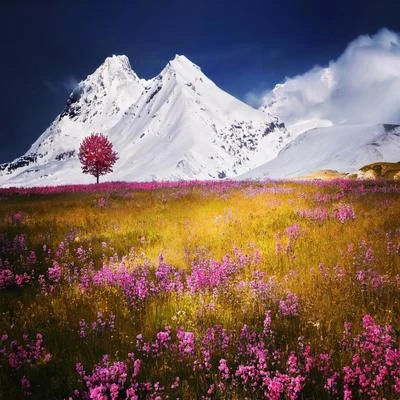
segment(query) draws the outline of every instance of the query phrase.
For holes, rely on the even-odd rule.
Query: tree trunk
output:
[[[97,160],[96,162],[96,174],[97,184],[99,184],[99,164]]]

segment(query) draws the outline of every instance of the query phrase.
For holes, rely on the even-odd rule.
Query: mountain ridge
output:
[[[157,76],[148,80],[140,79],[132,69],[128,57],[115,55],[106,58],[102,65],[80,82],[70,95],[63,110],[24,155],[9,163],[0,165],[0,185],[39,185],[90,182],[92,178],[82,175],[77,157],[78,145],[84,137],[95,131],[107,134],[121,156],[113,174],[106,176],[106,180],[216,179],[236,176],[253,168],[274,157],[290,139],[283,123],[273,117],[242,102],[221,89],[202,72],[200,68],[183,55],[176,55]]]

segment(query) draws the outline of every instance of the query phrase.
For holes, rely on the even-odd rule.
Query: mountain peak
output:
[[[183,55],[175,54],[175,57],[169,62],[175,63],[179,63],[181,64],[188,63],[192,65],[195,65],[192,61],[185,56]],[[200,67],[195,66],[198,68]]]
[[[91,123],[96,115],[103,115],[104,119],[103,126],[112,125],[122,112],[124,112],[140,95],[143,89],[145,81],[140,79],[131,68],[128,57],[124,55],[113,55],[106,58],[104,62],[91,74],[84,80],[79,83],[70,95],[67,101],[66,107],[60,115],[60,119],[67,117],[75,121],[79,120],[83,123]]]
[[[184,70],[187,71],[193,70],[197,71],[201,71],[201,68],[194,63],[185,56],[176,54],[174,58],[168,62],[167,67],[169,67],[176,71],[180,71]]]
[[[108,66],[109,67],[114,65],[119,66],[127,67],[131,69],[129,59],[126,55],[117,55],[113,54],[112,56],[106,57],[106,58],[102,65]]]
[[[110,85],[115,81],[130,81],[132,80],[139,81],[139,77],[137,75],[132,69],[130,64],[129,59],[126,55],[113,55],[106,58],[102,64],[97,68],[93,74],[89,75],[87,79],[101,81],[106,84]]]
[[[107,179],[128,180],[217,179],[227,177],[234,177],[271,159],[286,144],[287,136],[284,126],[263,113],[241,102],[219,88],[192,62],[186,56],[176,55],[155,78],[147,80],[137,78],[131,68],[127,57],[114,55],[105,59],[104,63],[78,85],[68,99],[65,109],[31,147],[24,157],[0,167],[0,185],[5,183],[37,185],[56,183],[90,182],[90,177],[83,177],[77,154],[81,140],[92,132],[103,132],[109,137],[120,157],[113,174]]]
[[[158,76],[158,78],[166,77],[168,79],[172,78],[174,81],[178,81],[182,83],[193,83],[199,79],[203,80],[207,80],[207,78],[201,70],[201,68],[195,64],[185,56],[176,54],[174,58],[170,60]]]

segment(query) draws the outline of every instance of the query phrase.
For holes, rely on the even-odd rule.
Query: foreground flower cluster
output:
[[[257,331],[244,325],[239,332],[228,332],[218,325],[207,329],[204,335],[197,336],[180,328],[174,331],[169,327],[157,333],[155,338],[149,342],[144,342],[142,335],[138,335],[135,349],[137,353],[128,353],[127,359],[111,361],[109,355],[104,355],[101,362],[89,372],[85,372],[84,366],[80,363],[76,363],[76,370],[85,386],[82,390],[76,389],[71,397],[77,399],[136,399],[143,398],[160,399],[167,395],[181,397],[181,386],[187,384],[184,377],[175,376],[168,384],[145,380],[146,374],[141,372],[149,364],[160,362],[165,364],[169,360],[183,368],[205,384],[203,399],[210,399],[217,395],[229,398],[238,392],[249,398],[264,398],[272,400],[278,400],[282,398],[297,399],[306,392],[311,393],[317,378],[331,397],[349,399],[364,395],[368,398],[394,398],[400,396],[400,351],[395,339],[392,327],[377,325],[370,315],[363,316],[363,331],[355,336],[351,336],[347,322],[345,336],[341,345],[352,361],[340,370],[334,370],[332,355],[324,353],[315,354],[309,345],[305,345],[302,338],[298,338],[296,349],[288,351],[282,351],[277,344],[275,333],[272,328],[271,314],[268,310],[262,326]]]

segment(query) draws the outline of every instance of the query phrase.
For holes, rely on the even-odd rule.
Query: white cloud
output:
[[[79,82],[75,77],[70,76],[70,77],[65,78],[61,83],[61,84],[65,90],[71,91],[75,89]]]
[[[75,88],[79,83],[79,82],[76,78],[72,76],[70,76],[58,81],[53,81],[46,79],[44,82],[44,84],[50,91],[55,92],[63,92],[67,91],[69,93],[75,89]]]
[[[293,124],[301,120],[318,119],[329,120],[335,123],[400,123],[400,35],[387,29],[383,29],[373,36],[366,35],[360,36],[349,44],[344,52],[337,60],[330,61],[328,67],[321,67],[317,66],[305,73],[285,80],[283,84],[276,85],[274,89],[260,96],[260,103],[266,106],[268,111],[277,115],[289,125]],[[254,96],[250,99],[256,103]]]
[[[253,89],[255,90],[250,91],[246,93],[243,100],[247,103],[256,108],[260,107],[262,104],[262,98],[265,94],[265,89],[263,90]]]

